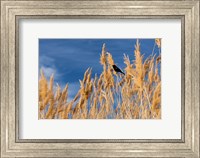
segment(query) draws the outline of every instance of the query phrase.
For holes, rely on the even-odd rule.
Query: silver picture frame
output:
[[[1,81],[1,104],[0,108],[1,112],[1,157],[174,157],[199,158],[199,109],[199,54],[199,0],[177,0],[165,1],[160,0],[152,1],[153,0],[145,1],[111,1],[94,0],[86,1],[78,1],[68,0],[70,1],[28,0],[1,0]],[[147,139],[115,139],[58,139],[19,139],[19,58],[19,20],[22,19],[122,19],[181,19],[181,99],[181,139]]]

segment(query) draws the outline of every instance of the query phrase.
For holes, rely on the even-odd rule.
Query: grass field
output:
[[[124,54],[124,62],[126,66],[124,70],[125,75],[115,72],[112,67],[115,63],[111,53],[106,52],[106,43],[102,47],[102,52],[100,58],[100,64],[102,65],[103,69],[102,73],[98,76],[92,77],[92,68],[87,69],[80,83],[80,88],[77,92],[76,96],[71,100],[68,99],[68,83],[63,90],[58,84],[55,91],[54,77],[53,73],[50,79],[45,77],[45,72],[41,71],[39,82],[39,119],[160,119],[161,117],[161,67],[161,54],[157,55],[157,56],[153,54],[145,59],[143,55],[140,51],[140,44],[138,39],[133,53],[135,61],[130,61],[128,56]],[[155,39],[155,43],[160,50],[161,48],[161,39]]]

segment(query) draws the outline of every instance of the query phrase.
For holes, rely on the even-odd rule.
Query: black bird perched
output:
[[[120,70],[116,65],[112,65],[112,66],[116,73],[117,72],[118,73],[119,72],[125,75],[125,73]]]

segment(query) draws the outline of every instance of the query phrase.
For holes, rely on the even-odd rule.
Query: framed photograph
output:
[[[39,39],[39,67],[40,71],[39,80],[39,119],[152,119],[161,119],[161,44],[161,39],[142,39],[141,41],[145,47],[140,46],[139,39],[135,40],[136,39]],[[136,43],[134,54],[131,47],[132,43]],[[125,63],[125,72],[119,67],[119,63],[121,66]],[[122,48],[127,50],[129,54],[123,54]],[[106,44],[113,47],[107,51]],[[148,53],[143,55],[142,56],[141,51],[145,51]],[[130,58],[134,57],[135,61],[132,63]],[[80,59],[81,54],[85,55]],[[54,81],[57,81],[57,85],[55,85]],[[100,55],[96,52],[102,52]],[[113,56],[109,51],[114,53]],[[124,57],[124,61],[120,62]]]
[[[33,0],[17,1],[1,0],[1,116],[1,157],[176,157],[199,158],[199,152],[199,88],[199,0],[173,1],[103,1],[99,0],[93,1],[64,1]]]

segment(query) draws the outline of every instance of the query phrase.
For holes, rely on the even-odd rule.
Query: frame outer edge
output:
[[[7,119],[8,119],[6,115],[7,111],[8,103],[8,65],[7,59],[8,61],[8,56],[6,52],[7,42],[6,43],[7,35],[7,31],[6,26],[8,25],[7,18],[7,11],[5,3],[1,2],[1,156],[3,157],[8,154],[5,153],[8,151],[8,134],[7,123]]]
[[[53,157],[56,156],[56,153],[48,153],[48,151],[44,153],[34,153],[21,149],[17,151],[16,150],[12,151],[9,148],[8,140],[10,136],[9,131],[9,127],[14,128],[8,124],[8,118],[12,120],[14,119],[8,115],[8,107],[9,99],[8,90],[11,89],[12,91],[12,87],[9,87],[9,83],[13,81],[8,81],[9,75],[9,70],[13,70],[9,67],[14,65],[7,64],[11,62],[7,62],[9,58],[10,51],[8,51],[9,46],[7,45],[13,40],[8,38],[8,28],[9,24],[8,20],[8,8],[6,8],[6,5],[2,5],[3,3],[1,0],[1,60],[1,156],[4,157],[26,156],[32,156],[37,157],[41,155]],[[192,123],[192,130],[191,146],[193,152],[189,151],[188,153],[186,150],[182,153],[171,153],[161,151],[160,153],[157,153],[157,156],[168,156],[172,157],[177,156],[182,156],[190,158],[193,157],[199,157],[199,0],[192,9],[192,24],[192,31],[191,38],[193,43],[191,43],[192,49],[192,60],[191,67],[193,80],[191,89],[193,95],[191,99],[193,98],[191,112],[196,115],[191,117]],[[121,152],[116,150],[117,151],[113,153],[98,153],[100,150],[96,151],[95,156],[134,156],[139,156],[139,153],[132,153],[131,154],[132,150],[128,151],[125,150]],[[92,152],[85,152],[81,153],[73,152],[68,153],[67,150],[64,154],[60,153],[60,156],[84,156],[88,157],[94,155]],[[145,156],[151,156],[156,155],[150,152],[146,153],[144,149],[144,153],[141,153],[141,155]],[[2,117],[6,115],[7,113],[6,117]],[[13,73],[10,74],[13,75]]]
[[[193,39],[192,45],[193,43],[192,49],[193,47],[193,55],[192,60],[193,58],[192,66],[194,67],[192,67],[194,79],[193,88],[192,87],[194,100],[193,107],[195,108],[193,109],[194,117],[193,115],[194,122],[193,131],[192,136],[193,136],[192,140],[193,146],[193,150],[196,157],[199,157],[199,145],[200,141],[199,130],[200,125],[199,118],[200,107],[199,100],[199,94],[200,89],[199,82],[200,82],[199,77],[200,73],[199,68],[199,52],[200,54],[199,47],[199,27],[200,29],[199,20],[200,16],[199,14],[199,10],[200,4],[198,0],[192,10],[193,14],[192,21],[193,19],[193,27],[192,31]]]

